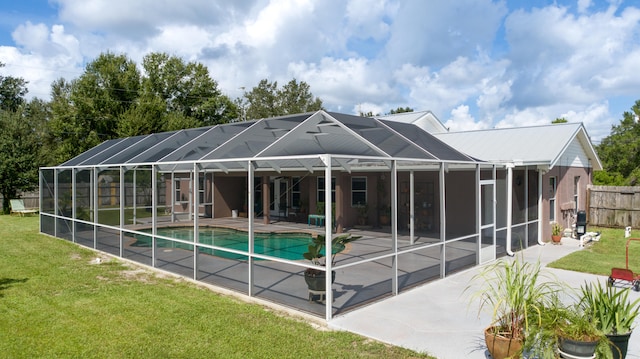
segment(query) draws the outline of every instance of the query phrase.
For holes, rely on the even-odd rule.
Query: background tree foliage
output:
[[[3,197],[2,210],[4,214],[9,212],[9,200],[19,197],[20,191],[29,191],[36,187],[38,182],[38,168],[47,161],[47,147],[43,145],[44,133],[49,115],[48,105],[43,101],[35,99],[28,103],[24,100],[24,96],[27,92],[25,80],[19,78],[0,76],[0,91],[1,95],[0,102],[0,192]]]
[[[393,109],[390,110],[389,114],[396,114],[403,113],[412,112],[415,110],[411,108],[407,106],[408,107],[399,107],[396,109],[395,110]]]
[[[259,84],[250,91],[244,94],[244,99],[239,102],[245,111],[243,119],[257,119],[278,116],[316,111],[322,109],[322,101],[318,98],[313,96],[310,90],[310,86],[302,80],[299,84],[295,78],[279,89],[277,82],[270,82],[266,79],[262,79]]]
[[[20,105],[24,104],[24,96],[27,92],[26,83],[25,79],[8,76],[4,76],[0,75],[0,110],[13,111],[17,111]],[[0,68],[5,67],[4,63],[0,62]]]
[[[596,149],[603,165],[604,170],[595,172],[594,177],[594,183],[601,185],[626,185],[631,186],[640,185],[640,100],[637,100],[629,112],[624,112],[623,118],[618,125],[612,126],[611,134],[603,139]]]
[[[151,53],[144,57],[141,72],[135,62],[122,55],[107,52],[90,62],[81,76],[70,82],[60,79],[53,83],[51,104],[52,114],[48,143],[56,143],[54,157],[57,163],[63,162],[109,139],[132,136],[225,123],[238,117],[238,111],[231,99],[221,93],[204,65],[193,62],[186,62],[180,58],[162,53]]]

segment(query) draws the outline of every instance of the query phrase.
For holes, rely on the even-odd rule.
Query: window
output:
[[[351,207],[357,207],[365,205],[367,202],[367,177],[351,177]]]
[[[325,200],[325,178],[323,177],[318,177],[317,180],[317,202],[324,202]],[[331,199],[332,203],[335,203],[335,177],[332,177],[331,182]]]
[[[174,196],[175,203],[180,203],[181,201],[181,181],[180,179],[176,179],[175,182],[175,198]]]
[[[199,202],[197,203],[201,205],[205,203],[205,176],[204,174],[200,174],[199,176],[198,189],[199,194],[198,198]]]
[[[576,214],[579,209],[579,188],[580,176],[575,176],[574,179],[574,199]]]
[[[549,217],[550,221],[556,221],[556,202],[557,182],[557,178],[555,177],[550,177],[549,180],[549,189],[550,193],[549,206]]]
[[[293,177],[292,180],[291,198],[292,202],[292,207],[297,208],[301,207],[300,206],[301,194],[300,190],[300,186],[301,178],[299,177]]]

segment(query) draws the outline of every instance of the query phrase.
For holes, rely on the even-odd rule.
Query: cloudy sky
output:
[[[617,0],[510,0],[504,1],[476,0],[130,0],[21,0],[0,2],[0,61],[6,64],[0,74],[18,76],[29,81],[29,96],[48,99],[52,81],[60,77],[72,79],[81,75],[86,64],[103,52],[123,53],[138,63],[149,52],[163,52],[205,64],[223,92],[234,99],[265,78],[283,84],[294,78],[309,83],[313,94],[321,98],[328,110],[355,114],[360,111],[384,114],[400,106],[432,111],[451,131],[523,125],[546,124],[561,116],[572,122],[583,122],[595,142],[604,137],[640,97],[640,2]]]

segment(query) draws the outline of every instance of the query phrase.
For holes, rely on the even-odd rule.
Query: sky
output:
[[[153,52],[163,52],[206,65],[222,92],[235,99],[264,79],[283,85],[293,79],[308,83],[313,94],[321,99],[327,110],[350,114],[365,112],[384,114],[399,107],[409,107],[417,111],[430,110],[452,131],[548,124],[560,116],[571,122],[583,122],[595,144],[607,136],[640,97],[640,0],[555,0],[225,0],[2,0],[0,4],[0,49],[1,75],[21,77],[28,81],[28,98],[50,99],[51,82],[62,77],[71,80],[82,76],[85,66],[104,52],[126,55],[140,65],[144,56]]]

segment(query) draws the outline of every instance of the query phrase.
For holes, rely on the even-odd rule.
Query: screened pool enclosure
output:
[[[538,243],[540,175],[538,169],[483,162],[462,154],[412,124],[319,111],[311,113],[110,140],[58,166],[40,169],[40,232],[126,259],[328,319],[364,304],[398,294],[403,291]],[[301,256],[318,234],[326,237],[326,265],[316,266]],[[303,275],[309,267],[328,273],[324,288],[332,288],[321,293],[308,288]],[[343,232],[361,236],[339,253],[331,253],[330,239]]]

